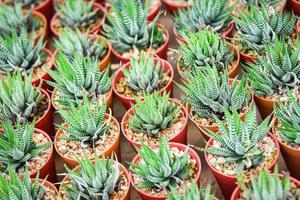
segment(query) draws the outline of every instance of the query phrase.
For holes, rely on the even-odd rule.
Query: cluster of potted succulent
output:
[[[299,149],[300,141],[300,23],[297,16],[300,12],[299,0],[280,1],[276,0],[255,1],[205,0],[112,0],[105,1],[85,0],[0,0],[0,195],[0,199],[55,199],[72,200],[79,199],[128,200],[132,186],[142,200],[156,200],[217,199],[211,184],[200,185],[200,176],[202,169],[199,153],[203,153],[205,160],[225,199],[300,199]],[[174,38],[178,43],[176,66],[172,66],[167,60],[170,37],[167,29],[159,21],[161,13],[160,8],[162,3],[172,12]],[[187,145],[189,121],[194,122],[206,142],[206,147]],[[113,93],[127,109],[119,123],[112,113],[113,103]],[[135,155],[132,161],[121,159],[121,136],[131,146]],[[54,155],[55,151],[65,165],[64,178],[58,183]],[[281,152],[291,176],[278,172],[276,165]],[[180,100],[173,98],[174,76],[175,72],[182,78],[176,85],[182,91]],[[59,115],[61,123],[54,125],[53,118],[54,109]],[[116,60],[119,68],[113,72],[111,65]],[[259,112],[263,120],[259,123]],[[58,191],[54,184],[60,185]],[[121,162],[127,162],[126,168]]]

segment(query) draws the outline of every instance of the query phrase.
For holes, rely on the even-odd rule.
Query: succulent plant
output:
[[[97,200],[95,199],[109,200],[112,193],[116,190],[118,182],[120,181],[120,171],[118,162],[111,159],[105,159],[103,158],[99,159],[98,156],[95,156],[95,160],[91,161],[88,157],[83,158],[82,160],[78,160],[80,168],[81,169],[77,171],[66,168],[68,173],[67,176],[70,180],[71,184],[66,187],[67,196],[72,200],[84,199],[85,200]]]
[[[56,11],[60,22],[63,27],[68,27],[74,29],[80,29],[80,30],[89,28],[96,22],[99,17],[99,9],[93,7],[95,0],[90,0],[92,1],[87,2],[84,0],[64,0],[64,2],[60,3],[57,8]]]
[[[208,65],[215,65],[218,69],[220,71],[227,69],[228,65],[233,61],[234,55],[224,40],[223,40],[214,32],[208,29],[207,29],[194,33],[189,33],[184,36],[186,43],[180,42],[180,47],[179,54],[182,58],[182,68],[190,68],[192,72],[197,68],[204,68]]]
[[[98,102],[95,98],[90,100],[84,95],[82,103],[76,104],[71,103],[67,110],[61,108],[59,111],[65,123],[58,127],[68,134],[59,138],[71,141],[80,141],[82,148],[90,147],[94,148],[95,146],[103,141],[106,135],[109,135],[109,127],[111,118],[105,119],[106,108],[106,104],[102,102]]]
[[[24,122],[32,119],[34,115],[35,115],[37,111],[37,107],[38,107],[41,101],[41,97],[40,88],[33,88],[31,81],[31,77],[29,76],[22,77],[19,71],[14,75],[8,74],[8,75],[6,80],[0,80],[0,119],[4,121],[5,120],[9,120],[14,121],[19,120],[20,122]]]
[[[268,7],[264,1],[259,9],[251,4],[249,12],[240,12],[240,18],[236,17],[236,22],[238,29],[238,35],[239,39],[236,39],[243,45],[253,51],[258,52],[263,51],[265,43],[274,43],[276,35],[282,39],[286,38],[286,37],[292,33],[296,22],[296,18],[293,14],[286,12],[281,11],[277,13],[273,7]]]
[[[144,180],[136,186],[142,189],[168,190],[181,184],[185,180],[189,178],[189,174],[191,170],[191,165],[187,162],[189,158],[188,147],[180,157],[176,157],[172,155],[171,150],[166,137],[164,136],[160,141],[158,150],[154,150],[153,148],[149,146],[142,142],[142,149],[136,148],[137,151],[143,162],[135,163],[131,163],[130,171],[136,176]]]
[[[31,179],[28,170],[28,168],[26,168],[22,178],[19,178],[18,176],[11,167],[8,167],[8,176],[3,175],[5,174],[0,174],[0,188],[1,200],[13,200],[11,199],[18,200],[40,200],[44,199],[45,191],[44,187],[42,185],[39,181],[39,174],[35,177],[33,181]]]
[[[181,109],[177,107],[174,102],[170,101],[169,94],[164,93],[163,96],[157,92],[150,94],[144,94],[144,100],[137,98],[136,99],[137,104],[132,106],[133,112],[128,122],[129,127],[134,131],[138,133],[143,133],[153,137],[156,137],[159,132],[169,127],[173,124]]]
[[[67,28],[63,30],[59,36],[59,39],[55,40],[55,45],[58,50],[69,57],[73,57],[75,54],[79,54],[82,57],[91,57],[91,58],[100,60],[107,52],[107,47],[105,43],[105,42],[100,39],[94,39],[86,33],[83,33],[78,30],[73,31],[72,29]],[[96,34],[95,37],[97,37]]]
[[[35,68],[40,67],[44,64],[47,57],[46,53],[43,50],[44,45],[42,39],[39,39],[35,45],[34,38],[34,34],[30,34],[29,38],[25,29],[22,29],[19,37],[16,32],[12,32],[12,36],[4,35],[2,38],[0,35],[0,75],[6,75],[7,73],[15,71],[17,69],[24,73],[30,74]]]
[[[112,9],[114,16],[110,14],[107,16],[109,23],[103,25],[104,30],[104,34],[107,39],[111,42],[113,47],[118,53],[122,54],[131,50],[134,52],[138,52],[147,48],[158,48],[162,44],[164,39],[163,34],[163,30],[158,28],[157,19],[147,25],[147,17],[148,7],[143,8],[142,0],[127,0],[121,10],[116,4],[112,4]]]
[[[274,107],[275,116],[277,117],[281,126],[276,126],[276,130],[280,132],[279,136],[280,138],[281,139],[289,144],[295,144],[299,145],[300,143],[300,101],[292,91],[288,91],[288,100],[284,103],[278,100],[278,104],[275,104]]]
[[[300,40],[298,40],[294,48],[293,46],[283,40],[276,39],[274,45],[270,44],[265,45],[266,52],[265,56],[261,57],[257,60],[256,64],[248,63],[244,66],[248,74],[248,76],[255,93],[261,96],[268,95],[272,97],[279,95],[285,94],[289,89],[297,88],[299,86],[300,70],[300,64],[299,60],[300,52]]]
[[[224,32],[228,27],[231,21],[231,14],[233,7],[228,7],[228,0],[203,0],[201,1],[197,0],[193,0],[191,6],[187,7],[187,9],[180,9],[174,17],[174,21],[176,25],[176,30],[181,36],[189,32],[197,32],[202,29],[206,27],[211,27],[215,31],[219,33]]]
[[[15,4],[15,6],[11,7],[2,3],[1,5],[0,3],[0,36],[9,35],[11,35],[14,31],[18,34],[20,33],[22,29],[26,29],[27,32],[35,32],[40,27],[41,23],[40,21],[35,18],[34,17],[31,11],[24,12],[22,9],[22,5],[20,4]]]
[[[273,174],[265,170],[264,170],[259,173],[257,177],[251,176],[250,175],[250,179],[247,183],[241,182],[243,183],[238,183],[240,188],[242,189],[243,196],[245,196],[245,199],[266,200],[273,200],[277,199],[284,200],[288,199],[292,200],[293,199],[295,200],[299,198],[299,191],[297,195],[296,192],[292,192],[291,189],[291,181],[289,177],[290,176],[283,176],[281,179],[278,173],[278,169],[276,166]],[[239,177],[239,179],[244,179],[240,177]]]
[[[269,121],[269,118],[266,118],[258,127],[256,124],[257,120],[256,115],[256,108],[252,107],[245,115],[244,122],[241,118],[240,120],[238,111],[234,110],[232,115],[226,108],[225,113],[225,123],[217,118],[215,118],[217,124],[220,130],[220,135],[209,130],[208,130],[213,139],[220,143],[220,146],[216,147],[212,146],[201,150],[204,152],[218,156],[223,157],[225,159],[221,162],[228,163],[236,162],[237,164],[235,171],[239,173],[257,166],[263,161],[264,155],[264,150],[260,149],[259,144],[267,135],[270,128],[268,125]]]
[[[141,57],[139,58],[132,57],[130,63],[131,64],[130,68],[124,68],[123,71],[124,75],[126,78],[126,82],[129,87],[135,91],[140,92],[148,92],[150,93],[160,88],[161,84],[161,80],[163,79],[163,69],[159,61],[157,64],[155,64],[153,55],[149,54],[141,54]]]
[[[109,0],[109,3],[120,10],[122,10],[123,9],[125,4],[127,0]],[[144,10],[148,11],[146,12],[150,11],[151,1],[152,0],[142,0],[143,6],[144,6]]]
[[[185,92],[185,96],[182,98],[191,105],[192,112],[196,114],[199,117],[204,118],[211,117],[215,115],[220,119],[224,116],[225,110],[229,109],[231,113],[234,109],[240,110],[248,104],[251,98],[251,91],[247,88],[248,84],[246,78],[244,77],[238,82],[235,78],[230,86],[229,82],[228,75],[227,71],[222,72],[224,73],[219,74],[215,66],[211,67],[207,66],[205,70],[196,69],[194,73],[189,74],[188,77],[189,82],[179,87]]]
[[[32,8],[36,6],[42,2],[44,1],[41,0],[3,0],[3,2],[9,4],[9,5],[18,4],[22,4],[20,5],[24,8]]]
[[[211,189],[211,185],[206,185],[208,186],[198,188],[198,186],[196,182],[192,182],[191,184],[184,187],[184,189],[183,194],[179,194],[179,192],[175,189],[177,188],[171,188],[171,192],[168,193],[168,195],[167,200],[213,200],[215,199],[215,195],[212,193]]]
[[[0,171],[5,171],[9,165],[16,171],[25,166],[26,162],[36,157],[39,153],[43,152],[50,147],[51,143],[46,143],[41,145],[37,145],[33,140],[34,131],[35,123],[29,124],[26,122],[21,124],[19,121],[13,124],[8,121],[3,121],[2,125],[4,133],[0,135],[0,161],[2,170]]]
[[[282,0],[242,0],[243,3],[249,6],[252,5],[259,6],[259,7],[264,3],[262,2],[266,2],[266,5],[269,6],[275,6],[280,3],[282,3]]]
[[[82,100],[84,95],[88,95],[90,98],[96,96],[97,98],[107,93],[110,89],[113,76],[109,77],[109,68],[102,72],[100,72],[98,60],[87,57],[82,57],[77,54],[72,58],[68,58],[65,54],[59,53],[56,58],[56,70],[48,70],[49,75],[57,82],[48,81],[48,84],[52,86],[58,90],[58,102],[62,105],[67,106],[71,102],[75,103]]]

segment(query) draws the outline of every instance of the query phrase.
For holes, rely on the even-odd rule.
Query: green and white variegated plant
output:
[[[0,119],[4,121],[6,120],[15,121],[17,120],[21,122],[30,121],[34,119],[36,112],[37,114],[37,109],[40,104],[41,100],[41,96],[40,87],[36,88],[32,86],[31,76],[24,76],[23,78],[18,70],[15,75],[8,74],[6,80],[0,80]]]
[[[176,30],[178,34],[182,36],[189,32],[197,32],[205,27],[209,27],[216,32],[220,33],[225,32],[232,20],[231,14],[233,7],[228,7],[228,0],[201,0],[203,1],[196,0],[192,0],[192,5],[184,9],[180,9],[177,15],[176,13],[173,19],[176,25]]]
[[[132,51],[134,55],[141,51],[151,47],[155,49],[159,47],[164,41],[163,30],[158,28],[157,19],[147,25],[147,14],[150,6],[146,6],[143,9],[143,4],[141,0],[126,0],[121,10],[116,4],[112,4],[112,9],[113,15],[109,13],[107,17],[109,22],[103,26],[104,30],[104,36],[111,42],[113,47],[118,53],[122,54],[126,52]]]
[[[32,178],[31,180],[28,170],[28,168],[25,169],[23,176],[23,178],[19,178],[16,172],[9,166],[7,176],[5,176],[2,172],[0,175],[0,188],[1,200],[43,200],[45,197],[45,189],[43,185],[39,181],[39,174],[37,174],[33,181]]]
[[[216,117],[215,119],[218,126],[220,130],[220,134],[215,133],[209,130],[208,131],[212,138],[220,144],[218,147],[212,146],[202,149],[202,152],[215,155],[224,158],[222,162],[227,163],[231,163],[235,162],[236,166],[235,173],[241,173],[246,170],[254,168],[263,162],[264,156],[264,150],[259,147],[259,143],[266,137],[269,130],[269,118],[267,118],[259,125],[257,125],[256,108],[252,107],[245,115],[244,121],[240,119],[237,111],[235,110],[231,113],[227,110],[225,110],[225,120],[224,122],[220,120]]]
[[[20,4],[15,4],[14,6],[10,6],[6,5],[2,2],[0,5],[0,36],[9,35],[10,35],[14,32],[15,32],[20,35],[21,30],[24,29],[28,32],[32,32],[33,33],[38,30],[41,25],[41,22],[33,16],[32,11],[26,11],[22,10],[22,5]]]
[[[276,126],[276,131],[278,132],[280,139],[288,143],[289,144],[296,145],[300,145],[300,101],[296,95],[291,91],[289,91],[288,94],[288,100],[284,103],[280,101],[279,100],[277,104],[274,104],[274,112],[276,117],[278,118],[280,126]]]
[[[171,126],[174,122],[179,114],[180,110],[176,104],[169,99],[170,95],[165,93],[161,95],[157,92],[150,94],[144,94],[144,101],[136,97],[136,104],[132,106],[133,114],[129,116],[128,126],[134,131],[138,133],[143,133],[152,137],[157,137],[158,133],[163,130]]]
[[[41,0],[4,0],[2,1],[9,5],[20,4],[21,4],[22,8],[29,9],[31,8],[32,9],[44,1]]]
[[[299,87],[300,69],[300,64],[299,60],[300,56],[300,40],[297,41],[294,47],[288,43],[283,40],[276,39],[274,45],[270,44],[265,45],[266,52],[266,56],[259,57],[255,64],[251,63],[247,63],[245,66],[246,71],[254,91],[257,95],[262,96],[267,95],[271,97],[278,97],[278,95],[286,95],[287,91],[291,89],[295,89]]]
[[[210,118],[214,116],[214,115],[221,120],[224,116],[226,108],[231,112],[236,109],[239,111],[249,104],[249,102],[251,99],[251,93],[248,87],[248,80],[244,77],[240,80],[234,79],[230,86],[229,81],[227,70],[221,73],[218,73],[217,69],[214,65],[213,67],[207,66],[205,70],[196,69],[194,73],[188,74],[188,80],[190,80],[179,87],[185,92],[185,96],[181,97],[191,106],[192,113],[198,117],[203,118]]]
[[[99,13],[99,9],[93,7],[95,0],[88,1],[88,2],[84,0],[64,0],[62,3],[58,4],[56,11],[59,20],[62,27],[67,27],[72,29],[76,29],[85,30],[89,28],[95,23],[96,23],[99,17],[100,17]]]
[[[113,76],[110,77],[109,72],[109,68],[102,72],[100,72],[99,65],[98,61],[94,59],[87,57],[82,57],[77,54],[72,58],[69,57],[59,52],[56,58],[55,70],[48,70],[49,75],[53,78],[55,82],[51,81],[46,82],[58,90],[58,97],[57,101],[60,105],[67,106],[72,102],[73,103],[82,101],[84,95],[86,95],[90,98],[95,97],[99,98],[107,93],[111,89],[111,85]]]
[[[184,36],[186,43],[180,41],[180,47],[179,54],[183,60],[178,62],[182,62],[181,66],[183,69],[187,69],[187,71],[195,71],[196,68],[204,68],[208,65],[215,65],[219,71],[227,70],[228,65],[233,61],[234,55],[230,48],[227,46],[226,42],[219,37],[218,34],[209,29],[205,29],[196,33],[189,33]]]
[[[76,104],[70,103],[67,109],[60,108],[59,112],[64,120],[64,124],[58,126],[66,133],[66,136],[61,136],[60,139],[71,141],[77,141],[81,142],[81,147],[84,148],[90,147],[94,148],[98,144],[102,143],[105,138],[105,136],[109,134],[109,127],[111,122],[111,118],[105,119],[105,115],[107,107],[105,103],[99,102],[95,99],[90,100],[84,95],[82,103]]]
[[[251,176],[249,181],[245,183],[245,181],[238,181],[238,184],[242,191],[242,196],[246,199],[265,200],[273,200],[277,199],[284,200],[291,199],[289,200],[294,200],[299,199],[300,189],[292,190],[292,184],[289,176],[285,175],[281,178],[278,173],[278,168],[276,166],[273,174],[265,170],[259,172],[258,177]],[[240,180],[244,179],[243,177],[239,177]]]
[[[146,189],[159,190],[170,191],[171,188],[182,184],[184,180],[191,178],[189,175],[192,169],[190,164],[188,162],[189,157],[188,146],[182,155],[178,157],[172,155],[170,146],[165,135],[160,141],[158,149],[154,149],[146,144],[142,142],[142,149],[136,148],[138,154],[141,158],[141,161],[137,163],[131,163],[130,171],[136,176],[144,180],[136,186],[141,189]]]
[[[88,57],[99,60],[105,56],[107,52],[107,47],[104,41],[103,42],[100,38],[98,39],[96,35],[93,36],[86,33],[83,33],[78,30],[73,30],[69,28],[67,28],[61,31],[58,39],[55,39],[55,45],[58,50],[69,57],[73,57],[75,54],[79,54],[82,57]],[[94,37],[96,38],[91,38]]]
[[[281,11],[277,12],[274,7],[268,7],[264,1],[261,5],[261,8],[258,8],[252,5],[250,7],[250,12],[241,12],[240,17],[236,17],[235,19],[238,29],[237,35],[238,35],[237,41],[238,41],[242,44],[243,48],[259,53],[264,49],[266,43],[275,43],[276,34],[279,38],[283,39],[287,38],[293,31],[297,18],[291,13]]]
[[[163,77],[163,69],[160,62],[158,62],[155,64],[154,60],[154,56],[150,54],[146,54],[142,53],[140,57],[141,58],[138,58],[132,57],[130,61],[130,68],[125,68],[123,69],[124,77],[125,75],[127,85],[132,89],[137,92],[146,92],[150,93],[154,91],[159,89],[162,85],[161,85]]]
[[[259,7],[264,3],[262,2],[266,2],[266,4],[268,7],[271,6],[275,6],[283,2],[281,1],[283,0],[242,0],[242,3],[250,7],[250,5],[254,5],[258,7]]]
[[[6,171],[8,166],[10,166],[16,171],[17,171],[25,166],[27,161],[33,159],[40,153],[44,151],[51,146],[51,143],[47,143],[38,145],[33,141],[35,123],[30,124],[26,122],[25,123],[21,123],[18,121],[14,124],[8,121],[4,121],[2,124],[3,130],[3,134],[0,134],[0,158],[1,168],[0,166],[1,171]]]
[[[66,168],[68,173],[67,176],[70,180],[70,184],[66,185],[65,191],[68,197],[72,200],[84,199],[85,200],[97,200],[95,199],[109,200],[111,195],[117,188],[120,180],[121,174],[119,166],[119,163],[111,159],[107,159],[103,158],[99,159],[98,156],[95,156],[95,160],[91,161],[88,157],[83,158],[82,160],[78,160],[80,168],[79,170],[73,170]]]
[[[196,182],[192,182],[191,184],[184,187],[183,194],[181,194],[175,189],[177,188],[171,188],[171,190],[168,194],[167,200],[214,200],[215,198],[214,192],[213,194],[211,190],[211,185],[204,186],[199,188]]]
[[[28,34],[25,29],[22,29],[19,36],[14,30],[11,36],[5,35],[0,37],[0,75],[5,75],[10,72],[17,70],[21,71],[24,74],[29,74],[35,69],[42,66],[46,62],[47,54],[43,51],[44,45],[42,39],[39,39],[37,43],[34,42],[34,35],[33,33],[28,36]]]

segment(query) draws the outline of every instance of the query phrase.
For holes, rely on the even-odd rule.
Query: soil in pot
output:
[[[58,192],[55,186],[51,183],[45,180],[40,179],[39,181],[42,185],[45,191],[45,195],[43,199],[44,200],[56,200],[57,198]]]

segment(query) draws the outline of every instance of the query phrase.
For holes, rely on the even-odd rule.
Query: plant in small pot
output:
[[[239,187],[236,188],[230,200],[253,200],[251,199],[260,200],[272,200],[276,199],[285,200],[295,200],[300,198],[300,182],[294,178],[290,177],[286,174],[279,174],[276,166],[273,174],[265,170],[259,172],[258,177],[251,176],[249,181],[244,177],[240,175],[238,183]]]
[[[228,109],[232,112],[235,109],[237,109],[242,119],[253,103],[251,92],[248,86],[248,82],[244,76],[239,82],[237,79],[229,79],[226,71],[222,73],[218,73],[216,66],[211,67],[207,66],[206,70],[196,69],[195,73],[189,75],[189,81],[179,86],[184,92],[186,96],[182,96],[183,100],[187,102],[188,106],[187,110],[189,117],[201,132],[205,140],[208,141],[211,137],[207,130],[210,130],[217,133],[219,129],[216,123],[215,116],[220,120],[224,120],[225,110]]]
[[[299,82],[300,74],[300,65],[299,61],[300,51],[300,38],[294,46],[288,43],[283,40],[276,39],[274,45],[270,44],[266,44],[264,48],[266,49],[266,55],[258,58],[256,64],[251,63],[247,63],[244,67],[248,75],[252,87],[254,91],[254,99],[263,119],[267,116],[272,113],[274,104],[279,101],[285,101],[287,96],[287,91],[294,88],[297,92],[299,87],[300,81]]]
[[[139,58],[132,57],[130,63],[127,63],[116,72],[115,77],[113,81],[112,86],[114,92],[119,98],[122,103],[126,108],[130,108],[132,104],[136,104],[135,97],[142,98],[145,92],[149,93],[153,93],[154,91],[158,91],[162,94],[164,92],[168,92],[172,93],[174,72],[172,67],[170,63],[165,60],[158,58],[154,58],[154,55],[142,53]]]
[[[273,170],[279,156],[279,145],[274,136],[268,132],[270,128],[269,125],[269,118],[265,119],[260,125],[257,125],[256,107],[252,107],[251,110],[246,113],[244,121],[240,119],[237,111],[233,111],[233,115],[227,110],[225,110],[225,123],[216,118],[217,123],[221,133],[216,133],[209,131],[212,137],[201,151],[204,152],[205,159],[220,187],[224,197],[228,200],[236,187],[237,176],[240,174],[244,174],[248,176],[256,173],[262,170],[262,169]]]
[[[273,133],[276,137],[280,145],[281,151],[287,167],[294,178],[300,179],[300,174],[299,170],[300,165],[299,158],[300,151],[299,147],[300,145],[300,125],[299,114],[298,110],[300,109],[300,102],[298,98],[295,93],[296,92],[288,91],[288,100],[284,103],[280,101],[274,105],[274,114],[275,120],[273,124]]]
[[[99,158],[95,154],[95,160],[92,161],[87,157],[78,160],[79,166],[72,170],[66,167],[68,173],[62,182],[59,191],[61,198],[65,200],[92,199],[113,200],[130,200],[130,179],[127,171],[125,167],[121,164],[113,159],[113,157],[109,159]]]
[[[18,176],[11,167],[8,167],[8,174],[0,174],[0,188],[1,200],[10,200],[14,199],[17,200],[55,200],[57,196],[58,192],[55,186],[51,183],[45,180],[39,178],[39,173],[35,178],[31,179],[29,175],[28,168],[25,169],[22,179],[18,177]]]
[[[64,161],[71,169],[78,165],[77,158],[87,157],[93,159],[96,151],[97,156],[110,156],[114,151],[120,160],[120,129],[118,121],[111,114],[106,114],[106,104],[93,99],[89,100],[87,96],[84,96],[83,101],[76,105],[71,102],[68,109],[61,109],[59,110],[64,122],[60,125],[58,125],[58,129],[54,141],[54,146],[57,152]]]
[[[211,185],[203,186],[199,188],[196,182],[192,182],[191,184],[184,187],[183,191],[180,192],[183,194],[180,194],[175,188],[171,188],[171,191],[168,193],[167,200],[216,200],[215,194],[211,191]]]
[[[7,173],[8,166],[11,166],[14,171],[20,176],[23,176],[24,172],[25,166],[28,167],[29,173],[31,178],[35,178],[37,174],[40,174],[40,178],[45,178],[52,182],[56,182],[56,176],[54,158],[53,152],[53,148],[50,137],[46,133],[39,129],[34,128],[35,124],[33,123],[29,124],[28,122],[22,123],[18,121],[14,123],[5,120],[2,124],[2,130],[0,136],[0,171],[3,173]]]
[[[44,89],[47,90],[48,86],[44,80],[50,80],[50,77],[44,69],[53,69],[53,58],[52,54],[49,50],[45,48],[41,37],[36,44],[34,41],[34,36],[32,32],[28,37],[27,34],[28,34],[25,29],[22,29],[19,36],[17,35],[16,31],[13,31],[11,36],[5,35],[0,37],[0,78],[4,80],[8,73],[18,70],[22,73],[22,75],[28,74],[32,74],[32,81],[33,85],[37,86],[41,84]]]
[[[64,0],[57,5],[56,12],[51,21],[50,27],[54,35],[59,36],[62,30],[66,28],[78,29],[82,32],[94,33],[99,31],[102,29],[102,25],[104,21],[104,14],[105,10],[101,4],[95,3],[95,0],[88,1],[82,0]]]
[[[129,62],[131,57],[135,57],[139,56],[141,51],[144,51],[150,53],[155,54],[160,57],[166,59],[167,55],[168,45],[169,39],[169,35],[166,29],[160,24],[158,24],[157,19],[151,22],[147,23],[147,11],[143,7],[141,0],[129,0],[123,3],[125,4],[121,10],[116,4],[112,4],[112,11],[114,15],[108,13],[108,22],[103,26],[104,30],[103,35],[111,42],[112,46],[112,51],[116,58],[123,63]]]
[[[57,50],[61,52],[69,57],[74,57],[75,54],[79,54],[82,57],[89,57],[98,60],[100,69],[102,71],[108,67],[110,63],[111,59],[111,46],[109,42],[104,38],[95,34],[91,34],[83,33],[78,30],[74,30],[67,28],[60,33],[59,38],[54,40],[54,44]]]
[[[186,144],[187,139],[188,123],[188,117],[185,109],[183,105],[178,101],[174,99],[170,99],[167,93],[160,94],[156,92],[152,94],[144,94],[144,100],[136,98],[137,104],[135,105],[126,112],[122,120],[121,125],[122,131],[129,143],[133,148],[137,147],[140,148],[142,143],[156,145],[158,144],[160,139],[164,136],[171,142],[176,142]]]
[[[130,170],[131,182],[141,199],[146,200],[161,200],[166,199],[168,193],[173,187],[177,190],[181,190],[187,185],[195,181],[199,185],[200,181],[201,163],[200,159],[196,152],[189,147],[178,143],[168,143],[167,137],[163,137],[160,141],[158,146],[149,146],[142,142],[142,149],[136,148],[138,155],[133,160],[129,169]]]
[[[34,35],[34,41],[38,41],[41,38],[46,38],[47,30],[47,22],[45,17],[41,13],[34,11],[26,11],[22,10],[22,5],[20,4],[16,4],[12,7],[9,6],[4,4],[0,4],[0,36],[2,37],[5,35],[11,35],[15,32],[17,32],[17,34],[21,34],[22,29],[24,29],[30,34]]]
[[[180,9],[177,14],[174,15],[173,20],[175,24],[173,29],[174,33],[178,41],[185,42],[182,36],[189,32],[197,32],[202,29],[206,27],[210,27],[214,31],[226,38],[227,37],[231,37],[234,29],[234,24],[230,21],[232,21],[231,13],[233,8],[228,6],[228,0],[207,0],[201,1],[197,0],[193,0],[191,6],[187,7],[187,9]]]
[[[281,39],[285,39],[293,33],[296,22],[296,17],[292,13],[281,11],[277,11],[272,7],[268,7],[264,1],[259,9],[251,4],[249,11],[243,11],[240,13],[241,17],[235,17],[236,24],[238,30],[234,39],[234,41],[237,41],[237,47],[240,52],[242,62],[255,62],[257,56],[263,54],[265,50],[265,44],[268,43],[274,44],[276,36]]]
[[[218,69],[218,71],[229,71],[229,75],[232,79],[237,76],[239,71],[239,63],[240,59],[239,54],[236,48],[232,45],[221,39],[218,34],[207,28],[196,33],[189,33],[185,34],[184,38],[186,42],[180,42],[180,48],[178,52],[179,56],[177,63],[177,69],[182,80],[187,82],[186,74],[190,72],[194,72],[197,68],[204,69],[208,65],[215,65]]]
[[[56,56],[55,70],[49,70],[48,73],[52,77],[54,81],[49,81],[48,84],[55,88],[52,94],[52,101],[53,107],[57,110],[61,109],[71,104],[72,103],[76,104],[81,101],[86,94],[90,98],[96,98],[100,102],[106,102],[107,106],[110,107],[112,106],[112,91],[111,84],[113,76],[110,77],[109,72],[109,67],[102,72],[100,72],[99,67],[99,62],[95,59],[88,57],[83,57],[76,53],[73,57],[69,57],[60,52],[58,52]]]
[[[31,122],[35,122],[35,127],[44,131],[50,136],[54,136],[54,130],[52,114],[53,114],[53,109],[51,105],[51,100],[49,94],[44,90],[39,87],[32,86],[31,81],[31,76],[25,75],[23,78],[18,70],[15,74],[8,74],[5,80],[0,80],[0,120],[4,121],[8,120],[14,122],[19,121],[23,123],[27,121]],[[2,127],[0,123],[0,128]]]

